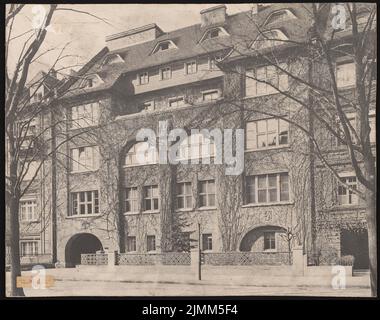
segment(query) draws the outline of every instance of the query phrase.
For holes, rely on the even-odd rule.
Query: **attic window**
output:
[[[229,33],[222,27],[216,27],[218,28],[214,28],[205,32],[200,41],[201,42],[208,39],[214,39],[219,37],[228,36],[229,36]]]
[[[161,51],[165,51],[171,49],[178,49],[178,48],[174,43],[172,40],[169,40],[165,41],[158,43],[155,47],[153,51],[153,53],[156,53]]]
[[[279,45],[283,43],[285,43],[283,42],[290,39],[280,30],[278,29],[274,29],[276,30],[272,30],[264,32],[257,37],[252,46],[255,49],[262,49]]]
[[[116,63],[125,62],[122,57],[118,54],[114,54],[107,56],[104,60],[103,65],[115,64]]]
[[[275,22],[279,22],[291,19],[296,19],[296,16],[288,9],[282,9],[284,10],[280,10],[272,12],[267,18],[264,24],[264,25],[269,24]]]
[[[97,75],[87,76],[82,82],[81,85],[82,88],[92,88],[97,86],[103,82],[99,76]]]

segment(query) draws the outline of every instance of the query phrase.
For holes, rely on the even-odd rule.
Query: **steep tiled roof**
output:
[[[290,39],[300,41],[305,40],[305,31],[307,26],[310,22],[308,21],[305,7],[299,4],[275,4],[266,8],[259,13],[254,15],[249,11],[227,16],[226,22],[221,24],[205,27],[198,24],[165,33],[154,40],[120,49],[111,51],[99,57],[85,74],[97,73],[104,82],[96,87],[84,89],[72,90],[70,94],[86,93],[111,88],[116,81],[123,74],[153,67],[192,57],[214,53],[229,48],[235,48],[235,55],[242,50],[247,50],[259,33],[258,28],[263,29],[262,24],[267,18],[269,14],[281,8],[288,8],[299,18],[270,24],[270,28],[280,28]],[[223,26],[230,35],[229,37],[214,38],[199,42],[205,32],[214,26]],[[167,39],[172,40],[178,48],[155,53],[151,53],[156,44]],[[116,52],[121,55],[125,62],[102,65],[105,57]],[[74,86],[79,86],[81,81],[77,81]]]

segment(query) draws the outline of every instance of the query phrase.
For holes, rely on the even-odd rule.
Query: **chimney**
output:
[[[108,36],[106,38],[106,44],[110,51],[122,48],[153,40],[163,34],[163,32],[155,23],[126,31]]]
[[[219,5],[209,8],[205,9],[200,12],[201,18],[201,26],[203,27],[211,25],[218,23],[222,23],[225,22],[226,18],[226,6],[222,4],[223,5]]]

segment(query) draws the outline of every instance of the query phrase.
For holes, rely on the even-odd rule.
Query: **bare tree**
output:
[[[245,32],[240,34],[231,34],[231,41],[227,43],[220,40],[218,44],[228,51],[228,55],[221,59],[217,65],[221,70],[246,82],[253,81],[258,85],[264,85],[274,93],[278,94],[276,98],[259,98],[248,102],[237,97],[225,97],[224,102],[231,106],[225,114],[219,113],[219,117],[242,112],[280,118],[301,131],[309,141],[308,154],[310,158],[309,179],[315,177],[315,167],[317,163],[325,168],[335,178],[338,183],[351,192],[356,194],[366,203],[366,219],[367,223],[372,295],[377,292],[377,267],[375,191],[376,189],[374,148],[370,140],[371,129],[369,115],[370,110],[375,108],[376,54],[376,5],[348,3],[343,6],[347,14],[346,29],[338,30],[332,26],[332,4],[317,4],[303,5],[303,30],[303,36],[295,39],[283,37],[273,32],[266,20],[257,19],[255,15],[247,14]],[[334,139],[347,148],[346,154],[362,188],[353,188],[341,177],[333,159],[328,155],[326,141]],[[339,55],[349,57],[355,64],[355,89],[350,92],[342,92],[339,86],[334,62]],[[246,72],[245,68],[238,68],[234,58],[246,61],[247,65],[257,63],[272,67],[274,78],[263,77],[253,72]],[[311,238],[315,250],[316,228],[316,216],[315,199],[310,198],[309,202],[311,215]],[[356,127],[351,122],[346,112],[354,112],[356,120]],[[284,85],[279,75],[286,75],[289,81]],[[291,116],[285,111],[292,105]],[[314,186],[314,182],[310,180],[310,189]],[[310,191],[315,195],[315,190]]]

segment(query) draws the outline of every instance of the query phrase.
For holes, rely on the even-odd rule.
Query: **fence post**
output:
[[[294,247],[292,252],[293,254],[293,262],[292,267],[293,271],[296,275],[300,275],[303,276],[304,274],[304,264],[305,258],[304,260],[303,250],[302,246],[296,246],[298,247]]]
[[[118,251],[113,251],[111,250],[107,252],[108,258],[108,267],[114,267],[116,265],[117,261],[117,257]]]

